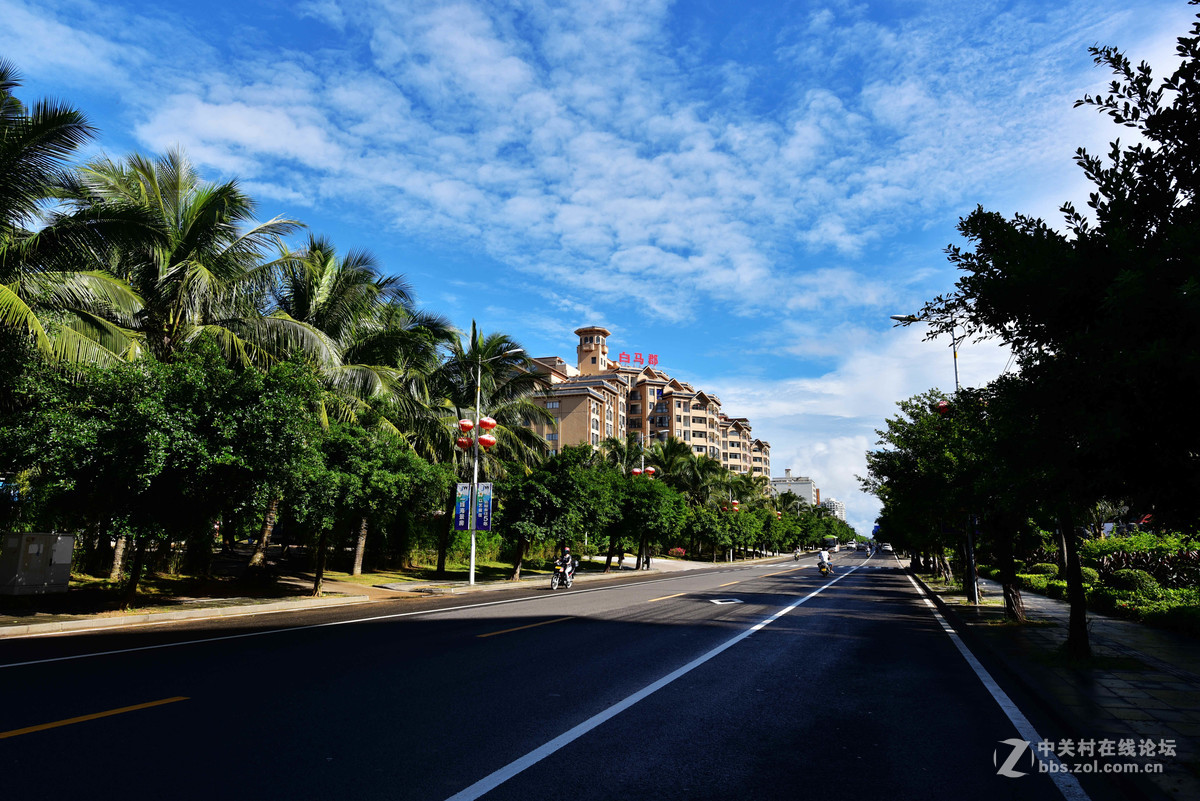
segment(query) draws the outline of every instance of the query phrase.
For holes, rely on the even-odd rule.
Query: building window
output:
[[[592,364],[596,364],[597,362],[597,357],[591,357],[590,362]]]
[[[640,392],[636,389],[629,392],[629,399],[636,399],[640,398]]]
[[[546,403],[546,409],[556,409],[560,407],[560,401],[550,401]]]
[[[591,426],[592,430],[599,430],[599,420],[595,418],[591,419]]]
[[[640,403],[636,404],[631,404],[628,411],[632,414],[640,414]]]
[[[629,418],[629,426],[636,429],[642,429],[642,422],[640,418]]]
[[[545,438],[549,441],[558,441],[558,433],[548,433]]]
[[[599,443],[600,438],[598,434],[592,434],[592,444],[594,445],[598,445]]]

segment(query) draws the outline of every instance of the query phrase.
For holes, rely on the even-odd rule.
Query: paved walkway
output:
[[[549,582],[547,574],[531,575],[516,583],[507,580],[482,582],[471,585],[466,581],[434,581],[406,582],[373,586],[364,584],[324,580],[322,598],[302,597],[312,586],[312,575],[296,574],[280,576],[278,582],[295,588],[297,596],[289,598],[174,598],[170,607],[152,607],[128,613],[110,612],[91,614],[52,613],[41,611],[0,613],[0,638],[26,636],[68,631],[103,629],[164,622],[244,615],[417,597],[427,594],[452,594],[494,591]],[[712,567],[714,563],[669,559],[652,559],[650,574]],[[635,575],[633,557],[627,557],[624,568],[607,573],[581,572],[575,581],[585,583]],[[762,560],[734,561],[733,566],[755,563]]]
[[[956,623],[969,647],[995,659],[1028,695],[1036,699],[1059,728],[1076,746],[1083,741],[1133,742],[1140,753],[1147,741],[1153,742],[1153,754],[1140,754],[1135,758],[1117,755],[1100,762],[1162,763],[1163,774],[1113,778],[1126,795],[1200,801],[1200,641],[1130,621],[1088,613],[1093,660],[1083,666],[1070,665],[1063,656],[1069,622],[1069,604],[1032,593],[1022,593],[1030,625],[1003,625],[1003,606],[970,607],[960,604],[961,597],[946,596],[942,605]],[[985,600],[1002,598],[1001,585],[987,580],[979,581]],[[1091,760],[1078,754],[1062,756],[1063,762]]]

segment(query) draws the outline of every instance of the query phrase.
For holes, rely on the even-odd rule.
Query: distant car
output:
[[[856,548],[857,551],[866,551],[868,546],[864,543],[859,542],[861,543],[857,543]]]
[[[880,549],[884,552],[889,553],[893,553],[894,551],[893,547],[889,543],[884,543],[880,545]]]

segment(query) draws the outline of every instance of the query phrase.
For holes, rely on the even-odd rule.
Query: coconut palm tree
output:
[[[392,413],[381,418],[401,435],[404,427],[394,425],[393,416],[428,416],[426,380],[438,368],[440,351],[454,337],[454,329],[443,318],[417,311],[410,287],[401,276],[385,276],[373,255],[358,249],[341,258],[328,238],[310,236],[304,250],[282,255],[278,282],[271,288],[272,318],[291,320],[316,330],[338,350],[339,361],[315,365],[330,391],[329,401],[340,419],[352,419],[365,403],[380,400]]]
[[[120,242],[102,254],[107,269],[130,285],[144,303],[131,319],[112,319],[105,345],[122,344],[125,355],[136,356],[145,353],[165,362],[202,336],[214,338],[232,362],[263,365],[279,355],[304,350],[321,364],[337,364],[340,359],[336,344],[316,329],[291,318],[264,316],[262,303],[281,263],[267,255],[281,248],[281,239],[301,227],[298,222],[278,217],[263,223],[254,221],[255,202],[232,181],[219,184],[204,182],[182,151],[173,150],[155,160],[135,154],[118,163],[103,157],[83,166],[66,199],[76,210],[96,205],[141,209],[153,223],[141,240]]]
[[[15,331],[29,337],[44,354],[70,360],[102,360],[109,354],[78,332],[90,327],[90,320],[100,312],[131,314],[141,303],[126,285],[102,271],[87,268],[89,256],[130,223],[136,226],[141,216],[126,209],[80,208],[71,214],[55,213],[47,208],[62,191],[68,158],[95,133],[79,111],[45,99],[28,110],[13,94],[21,79],[12,63],[0,59],[0,331]]]
[[[599,448],[605,463],[617,468],[624,475],[628,476],[634,468],[640,467],[645,455],[639,436],[636,432],[627,434],[625,440],[618,437],[609,437],[601,441]]]

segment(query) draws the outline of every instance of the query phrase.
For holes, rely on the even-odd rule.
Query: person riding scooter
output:
[[[578,562],[574,558],[571,553],[569,546],[565,546],[562,554],[555,562],[556,565],[562,565],[567,576],[573,578]]]
[[[824,572],[833,573],[833,568],[829,553],[827,550],[823,549],[818,554],[818,568]]]

